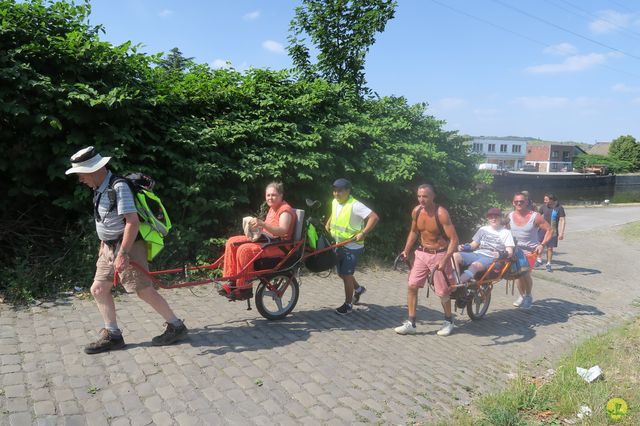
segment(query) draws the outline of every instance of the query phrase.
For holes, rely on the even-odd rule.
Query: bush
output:
[[[328,214],[332,180],[347,176],[354,184],[354,194],[380,214],[381,221],[368,246],[377,256],[390,256],[403,246],[418,185],[425,182],[435,184],[439,203],[448,207],[460,232],[473,228],[487,206],[493,202],[492,194],[481,192],[474,161],[460,135],[442,130],[443,122],[427,115],[425,104],[409,105],[402,96],[363,100],[343,86],[320,79],[299,79],[293,72],[252,69],[244,73],[233,70],[213,70],[205,65],[195,65],[184,71],[153,66],[160,57],[141,54],[129,42],[116,47],[99,40],[100,28],[88,25],[89,4],[0,1],[3,23],[0,39],[4,49],[0,51],[0,170],[10,178],[0,181],[0,191],[9,195],[0,208],[0,263],[13,271],[10,285],[2,283],[0,290],[28,288],[27,294],[39,294],[47,290],[46,279],[62,285],[81,275],[89,278],[94,260],[73,264],[84,271],[67,272],[62,268],[42,273],[46,281],[31,282],[28,272],[35,263],[18,259],[42,259],[64,249],[76,237],[85,244],[95,239],[90,222],[91,192],[64,174],[70,155],[84,146],[95,145],[103,155],[113,156],[109,166],[119,173],[142,171],[156,178],[158,192],[176,225],[155,267],[212,258],[225,237],[238,232],[240,218],[259,209],[267,182],[280,179],[285,185],[286,199],[295,207],[304,206],[305,197],[323,200]],[[62,230],[45,245],[37,229]]]

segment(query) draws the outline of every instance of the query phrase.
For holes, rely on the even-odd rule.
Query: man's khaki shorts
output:
[[[128,293],[133,293],[153,285],[152,280],[135,266],[130,265],[119,275],[119,281]],[[114,264],[115,258],[115,254],[112,248],[105,244],[103,250],[96,263],[96,272],[94,277],[94,281],[104,281],[113,282],[115,269]],[[130,261],[136,262],[146,271],[148,271],[147,253],[146,244],[142,239],[135,242],[130,251]]]

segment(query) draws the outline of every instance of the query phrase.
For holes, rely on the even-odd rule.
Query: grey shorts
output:
[[[129,265],[120,275],[120,281],[128,293],[133,293],[153,285],[153,281],[136,267]],[[101,254],[96,263],[96,272],[94,277],[94,281],[104,281],[113,282],[115,267],[114,268],[115,254],[113,248],[105,244]],[[146,244],[143,240],[139,240],[134,243],[130,252],[130,261],[134,261],[148,271],[147,252]]]
[[[462,261],[463,265],[470,265],[475,262],[479,262],[485,270],[496,260],[495,258],[478,253],[474,252],[460,252],[461,258],[462,256]]]

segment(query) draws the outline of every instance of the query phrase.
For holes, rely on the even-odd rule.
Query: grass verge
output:
[[[552,374],[546,374],[536,378],[522,371],[508,386],[504,391],[486,396],[475,402],[471,410],[459,409],[445,425],[520,425],[569,424],[602,425],[610,424],[629,425],[640,425],[640,348],[640,317],[635,320],[605,333],[589,339],[578,346],[558,363]],[[607,413],[607,402],[613,398],[622,398],[629,408],[625,415],[618,419],[614,419]],[[576,373],[576,367],[588,368],[599,364],[603,372],[602,377],[589,384]],[[591,408],[592,414],[581,419],[576,416],[582,405]]]
[[[635,222],[624,225],[620,230],[621,234],[626,241],[636,241],[636,242],[640,241],[640,222]]]

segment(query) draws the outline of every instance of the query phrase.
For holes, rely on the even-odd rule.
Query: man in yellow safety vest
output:
[[[356,265],[364,250],[364,238],[376,225],[379,219],[378,215],[351,195],[352,184],[346,179],[340,178],[333,183],[333,193],[332,212],[326,224],[326,228],[331,234],[337,243],[349,240],[354,240],[337,248],[336,253],[338,262],[337,267],[339,276],[343,279],[345,291],[345,303],[335,310],[339,314],[349,314],[352,310],[352,305],[358,303],[361,295],[366,291],[365,287],[358,284],[354,276]]]

